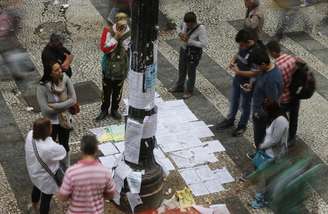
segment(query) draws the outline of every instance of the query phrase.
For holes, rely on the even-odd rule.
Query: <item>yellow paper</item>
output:
[[[182,209],[183,209],[191,207],[195,204],[195,201],[192,195],[192,191],[188,188],[186,186],[183,190],[179,191],[176,192],[176,196],[179,202],[181,210]]]

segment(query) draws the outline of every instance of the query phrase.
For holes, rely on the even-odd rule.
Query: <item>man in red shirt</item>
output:
[[[98,150],[98,142],[95,136],[91,135],[87,135],[82,138],[81,143],[82,159],[67,170],[64,177],[63,182],[57,196],[61,201],[65,201],[69,200],[68,214],[104,214],[104,198],[113,198],[115,191],[115,186],[110,171],[99,162],[96,158],[96,154]]]
[[[296,57],[283,53],[281,53],[281,47],[277,41],[270,41],[266,46],[269,51],[270,55],[276,60],[276,64],[279,68],[282,73],[283,79],[283,93],[280,99],[280,103],[283,110],[287,113],[289,113],[289,133],[288,144],[291,145],[295,144],[295,140],[297,129],[298,121],[298,117],[300,105],[300,100],[296,98],[291,97],[290,92],[290,85],[292,81],[292,77],[295,71],[296,67],[296,61],[297,61]]]

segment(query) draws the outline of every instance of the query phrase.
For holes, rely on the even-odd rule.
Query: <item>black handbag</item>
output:
[[[32,141],[33,147],[34,152],[37,159],[46,172],[53,178],[56,183],[58,187],[60,187],[63,181],[64,175],[65,175],[66,167],[63,163],[60,162],[60,165],[56,172],[54,173],[50,170],[46,163],[45,164],[39,155],[35,142],[34,138]]]

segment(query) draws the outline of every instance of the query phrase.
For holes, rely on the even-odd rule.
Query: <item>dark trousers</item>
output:
[[[268,118],[267,114],[263,112],[264,113],[253,113],[253,125],[254,137],[254,141],[256,148],[257,150],[259,146],[263,141],[264,139],[266,134],[266,130],[267,126]]]
[[[192,57],[188,56],[186,49],[182,48],[180,48],[179,63],[179,76],[176,85],[177,88],[182,89],[184,88],[185,81],[187,76],[188,76],[187,87],[187,91],[192,92],[193,92],[194,87],[196,79],[196,69],[199,63],[201,56],[194,56]]]
[[[102,100],[101,111],[105,111],[108,112],[110,105],[111,107],[111,112],[117,111],[118,110],[120,101],[122,97],[122,92],[123,88],[124,80],[112,80],[104,78],[103,79],[102,83],[103,85],[103,91]]]
[[[289,120],[289,136],[288,141],[294,140],[296,136],[298,124],[298,119],[300,104],[300,100],[296,99],[295,99],[288,103],[282,103],[281,106],[284,111],[288,114]]]
[[[41,192],[37,187],[33,186],[32,194],[31,195],[32,199],[32,203],[38,203],[40,200],[41,198],[40,207],[40,214],[47,214],[49,213],[50,203],[51,199],[53,195],[51,194],[46,194]]]
[[[57,142],[57,138],[59,143],[59,144],[64,146],[66,152],[69,152],[69,143],[70,129],[66,129],[57,124],[53,124],[52,127],[52,132],[51,136],[55,142],[56,140]]]

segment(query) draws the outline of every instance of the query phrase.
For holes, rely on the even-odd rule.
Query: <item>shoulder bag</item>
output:
[[[61,186],[65,173],[66,167],[64,167],[61,163],[60,165],[56,172],[54,173],[50,170],[46,163],[45,164],[39,155],[36,145],[35,141],[33,138],[32,141],[34,153],[38,161],[46,172],[53,178],[59,188]]]

